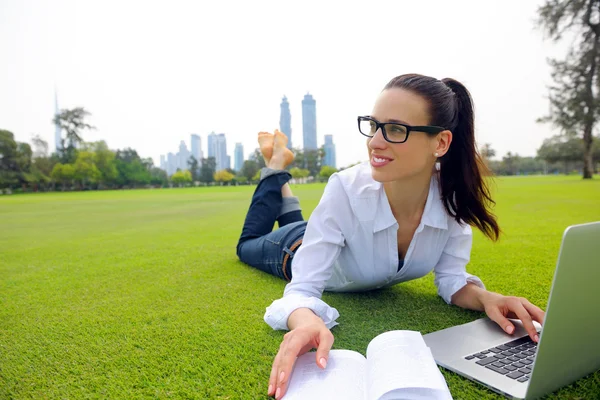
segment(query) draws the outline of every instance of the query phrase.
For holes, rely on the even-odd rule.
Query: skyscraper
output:
[[[288,101],[286,96],[284,96],[281,103],[280,108],[281,109],[280,114],[280,126],[279,130],[285,134],[289,138],[288,142],[287,147],[292,150],[292,138],[291,119],[291,115]]]
[[[307,93],[304,97],[302,104],[303,132],[303,140],[304,150],[316,150],[317,148],[316,114],[316,102],[311,95]]]
[[[177,154],[177,168],[178,168],[183,171],[189,169],[188,162],[189,159],[191,154],[187,148],[185,141],[181,140],[183,141],[180,142],[179,151]]]
[[[217,135],[213,133],[214,137],[212,142],[213,146],[213,153],[215,158],[216,166],[217,171],[225,169],[230,168],[230,157],[227,155],[226,140],[225,134],[222,133]],[[211,149],[209,147],[209,155]]]
[[[200,164],[203,157],[203,155],[200,136],[196,134],[191,134],[191,154],[198,162]]]
[[[234,156],[234,170],[239,172],[242,168],[244,161],[244,151],[242,143],[236,143],[235,147]]]
[[[208,157],[215,157],[215,148],[216,136],[217,136],[214,132],[210,132],[212,133],[208,135],[207,140],[207,149]]]
[[[176,159],[177,161],[176,155],[171,152],[169,152],[167,156],[167,173],[169,176],[175,173],[177,169],[177,164]]]
[[[333,142],[333,135],[324,135],[325,142],[324,147],[325,152],[324,165],[327,165],[336,168],[336,152],[335,145]]]
[[[61,149],[62,149],[62,142],[61,129],[60,124],[56,123],[55,124],[55,147],[57,151]],[[57,117],[60,113],[58,105],[57,92],[55,87],[55,117]]]

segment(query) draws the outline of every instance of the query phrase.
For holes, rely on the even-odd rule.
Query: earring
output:
[[[435,166],[436,171],[440,171],[441,167],[441,163],[439,162],[437,162],[436,161]]]
[[[436,152],[434,155],[435,157],[439,157],[439,153]]]

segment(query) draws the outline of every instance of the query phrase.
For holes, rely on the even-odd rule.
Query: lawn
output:
[[[239,263],[235,254],[235,247],[254,187],[201,188],[17,195],[0,197],[0,398],[125,398],[266,399],[269,371],[283,334],[272,330],[263,321],[264,308],[282,295],[285,282]],[[496,245],[476,232],[469,271],[481,277],[490,290],[526,297],[545,308],[563,230],[571,224],[600,220],[600,180],[584,181],[576,177],[515,177],[495,180],[496,210],[504,235]],[[331,330],[336,338],[334,348],[352,349],[364,353],[370,339],[387,330],[410,329],[426,333],[479,318],[482,314],[447,305],[436,295],[432,274],[419,280],[364,294],[325,294],[323,299],[340,311],[340,325]],[[494,399],[498,395],[457,375],[443,371],[455,399]],[[600,371],[554,394],[550,398],[600,398]],[[306,218],[315,207],[325,186],[315,184],[292,187],[301,200]]]

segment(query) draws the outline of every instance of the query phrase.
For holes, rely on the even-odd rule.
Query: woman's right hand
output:
[[[269,380],[268,395],[273,396],[278,400],[285,395],[296,358],[314,348],[317,348],[315,362],[322,369],[326,368],[329,353],[334,341],[333,334],[326,326],[323,321],[308,309],[298,309],[291,314],[288,320],[288,326],[292,329],[284,335],[284,338],[280,346],[279,351],[274,360]]]

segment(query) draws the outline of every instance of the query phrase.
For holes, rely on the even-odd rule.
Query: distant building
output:
[[[208,148],[209,157],[214,157],[216,164],[216,169],[217,171],[225,169],[230,168],[230,156],[227,155],[226,138],[225,133],[216,134],[215,135],[213,131],[209,137],[209,150]]]
[[[182,140],[179,147],[179,151],[177,154],[177,168],[178,168],[183,171],[189,169],[188,162],[190,158],[191,154],[187,147],[185,143],[186,142]]]
[[[160,155],[160,168],[166,171],[167,170],[167,166],[166,157],[165,155]]]
[[[198,162],[200,165],[203,158],[203,153],[201,143],[201,139],[199,135],[195,134],[191,134],[191,154]]]
[[[280,126],[279,130],[285,134],[288,138],[288,142],[287,147],[292,150],[292,136],[291,119],[291,115],[288,101],[286,96],[284,96],[281,103],[280,108]]]
[[[234,156],[234,170],[237,171],[241,171],[244,161],[244,149],[242,143],[236,143],[235,147]]]
[[[166,171],[169,176],[173,174],[177,171],[177,157],[171,152],[169,152],[167,156],[167,166]]]
[[[324,147],[325,152],[325,156],[324,160],[323,165],[327,165],[336,168],[336,150],[335,145],[333,142],[333,135],[324,135],[325,142]]]
[[[316,102],[310,94],[306,94],[302,102],[303,133],[303,140],[304,150],[317,150],[317,139],[316,116]]]
[[[210,132],[212,133],[208,135],[207,140],[207,149],[208,157],[212,157],[215,158],[215,147],[216,139],[217,135],[213,132]]]

